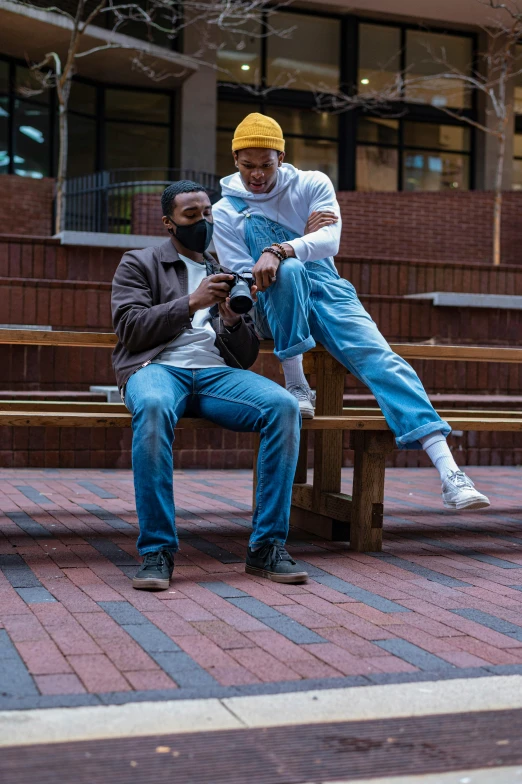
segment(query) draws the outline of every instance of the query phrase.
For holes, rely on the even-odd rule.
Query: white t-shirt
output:
[[[216,334],[211,324],[210,308],[196,311],[192,319],[192,328],[185,330],[167,346],[152,362],[176,367],[193,369],[224,366],[226,363],[215,344]],[[206,276],[206,263],[198,263],[180,254],[180,259],[184,262],[187,269],[188,279],[187,293],[189,294],[195,291]]]

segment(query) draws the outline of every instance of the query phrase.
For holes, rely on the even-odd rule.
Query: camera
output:
[[[254,304],[254,301],[251,295],[250,290],[254,283],[254,277],[249,273],[238,274],[234,272],[234,280],[230,284],[230,309],[237,314],[244,314],[250,311]]]

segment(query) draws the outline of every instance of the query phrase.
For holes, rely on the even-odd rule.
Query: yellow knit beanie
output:
[[[272,149],[283,153],[285,149],[285,142],[281,127],[274,119],[259,113],[251,113],[237,126],[232,143],[232,151],[235,152],[243,149],[256,148]]]

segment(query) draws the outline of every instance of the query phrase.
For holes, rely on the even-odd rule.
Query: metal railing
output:
[[[160,196],[164,189],[174,181],[184,179],[196,181],[206,188],[212,202],[216,201],[220,196],[219,176],[210,173],[193,170],[156,168],[134,168],[103,171],[81,177],[71,178],[66,181],[65,200],[64,230],[71,231],[153,235],[161,233],[160,219],[161,215]]]

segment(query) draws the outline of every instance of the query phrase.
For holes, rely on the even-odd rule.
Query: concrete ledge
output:
[[[142,248],[160,245],[169,239],[167,235],[161,236],[156,236],[86,232],[65,231],[58,234],[54,235],[53,239],[58,239],[62,245],[88,246],[95,247],[108,247],[119,248],[126,250]]]
[[[453,307],[483,308],[496,309],[507,309],[522,310],[522,296],[483,294],[450,292],[427,292],[418,294],[404,295],[404,299],[431,300],[434,306]]]

